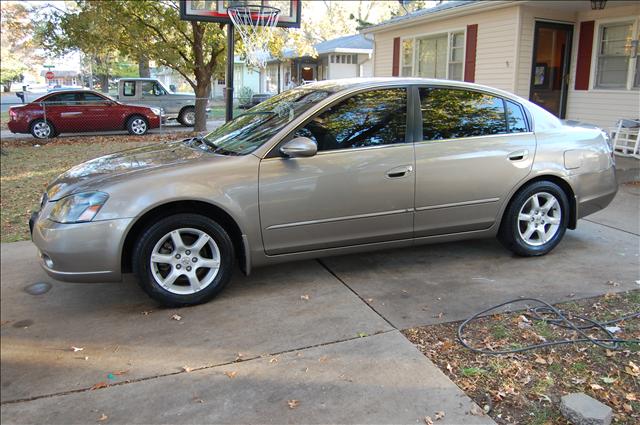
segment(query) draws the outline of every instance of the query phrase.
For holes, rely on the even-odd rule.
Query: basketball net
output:
[[[280,9],[268,6],[256,5],[245,5],[243,6],[228,7],[227,11],[230,18],[241,37],[245,46],[246,56],[246,61],[249,65],[264,68],[270,56],[268,45],[273,36],[273,31],[278,21],[280,14]]]

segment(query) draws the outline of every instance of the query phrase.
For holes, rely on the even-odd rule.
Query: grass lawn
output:
[[[0,129],[8,129],[7,124],[9,120],[9,115],[8,111],[6,112],[0,112]]]
[[[570,424],[559,414],[560,397],[568,393],[583,392],[611,407],[614,412],[613,424],[640,424],[640,345],[636,343],[621,344],[621,350],[609,350],[587,343],[568,344],[505,355],[490,355],[473,352],[464,347],[456,340],[457,322],[408,329],[402,332],[451,379],[472,398],[499,424],[522,424],[539,425]],[[476,348],[498,350],[521,347],[548,341],[575,338],[574,332],[556,327],[546,322],[533,320],[525,311],[488,316],[470,323],[464,335],[466,342]],[[566,315],[575,317],[581,315],[600,321],[605,321],[637,312],[640,305],[640,289],[557,305]],[[614,335],[621,339],[640,339],[640,319],[636,318],[617,323],[622,330]],[[594,337],[606,338],[605,333],[592,330],[587,332]]]
[[[210,120],[225,120],[225,105],[212,105],[208,116]],[[245,109],[233,108],[233,116],[235,117],[245,112]]]
[[[32,210],[37,209],[40,197],[50,181],[72,166],[90,159],[118,151],[161,141],[167,140],[167,134],[156,134],[141,136],[128,136],[65,137],[37,147],[33,146],[39,142],[35,140],[3,142],[2,147],[3,153],[0,157],[0,202],[1,242],[10,242],[29,239],[28,220]],[[189,137],[189,133],[179,133],[178,138]]]

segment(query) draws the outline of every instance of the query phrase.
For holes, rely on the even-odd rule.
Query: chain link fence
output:
[[[141,139],[149,135],[159,134],[178,138],[182,136],[189,137],[194,134],[196,121],[196,101],[202,100],[206,105],[206,130],[200,132],[210,131],[224,123],[224,102],[207,98],[201,99],[183,94],[181,99],[162,99],[163,95],[148,99],[135,99],[131,101],[124,99],[115,100],[87,90],[60,91],[25,99],[24,103],[12,105],[8,110],[2,130],[4,138],[21,138],[30,137],[47,142],[54,138],[71,136],[82,137],[116,136]],[[234,115],[239,114],[237,109]]]

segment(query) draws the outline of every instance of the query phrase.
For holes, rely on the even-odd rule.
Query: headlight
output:
[[[51,211],[48,218],[53,221],[60,223],[75,223],[92,221],[108,198],[108,194],[101,192],[87,192],[67,196],[58,201]]]
[[[162,110],[158,108],[150,108],[150,109],[155,115],[160,116],[162,112]]]

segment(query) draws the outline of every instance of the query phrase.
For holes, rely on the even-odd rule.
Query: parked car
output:
[[[173,92],[165,87],[160,81],[150,78],[128,78],[118,80],[118,92],[117,99],[121,102],[145,105],[157,108],[162,108],[166,119],[175,119],[184,126],[195,126],[195,106],[196,98],[194,94]],[[207,106],[207,111],[211,110]]]
[[[113,130],[126,130],[133,135],[142,135],[152,128],[159,128],[161,121],[161,109],[143,106],[129,105],[123,104],[101,94],[90,90],[63,90],[42,96],[30,103],[23,105],[9,107],[8,129],[14,133],[31,133],[35,138],[42,139],[54,137],[61,133],[87,132]]]
[[[508,248],[520,256],[543,256],[559,244],[567,228],[575,230],[578,219],[605,208],[617,193],[614,159],[607,135],[599,129],[564,126],[556,117],[530,102],[506,92],[479,85],[449,81],[395,78],[326,81],[295,88],[274,96],[203,137],[148,146],[106,156],[76,166],[51,183],[29,225],[45,271],[54,278],[71,281],[119,281],[125,272],[133,271],[147,294],[166,305],[191,305],[212,299],[229,281],[236,261],[247,275],[255,267],[273,263],[386,248],[495,236]]]

